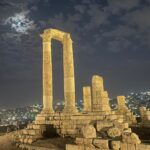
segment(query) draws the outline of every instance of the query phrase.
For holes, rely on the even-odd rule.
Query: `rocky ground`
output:
[[[67,144],[65,143],[70,144],[74,143],[74,139],[68,138],[54,137],[56,138],[49,138],[41,140],[39,140],[36,142],[31,144],[32,147],[39,149],[40,146],[42,148],[40,149],[45,148],[56,150],[65,150],[65,145]],[[0,150],[22,150],[20,149],[15,146],[16,145],[12,143],[12,136],[13,132],[6,134],[0,134]]]
[[[6,134],[0,135],[0,150],[18,150],[20,149],[16,148],[15,144],[12,144],[11,137],[12,137],[12,133],[8,133],[10,134]]]

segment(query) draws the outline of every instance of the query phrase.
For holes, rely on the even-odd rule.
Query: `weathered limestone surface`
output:
[[[96,136],[96,129],[91,125],[87,125],[83,127],[82,130],[82,134],[84,138],[95,138]]]
[[[140,107],[140,111],[141,123],[142,126],[150,127],[150,110],[146,109],[146,107]]]
[[[114,150],[119,150],[121,146],[121,142],[119,141],[112,141],[111,144],[111,148]]]
[[[48,110],[50,113],[53,112],[52,104],[53,102],[53,93],[52,72],[52,68],[51,49],[51,44],[50,44],[52,39],[55,39],[63,43],[63,57],[64,77],[64,95],[65,103],[64,112],[68,113],[69,112],[73,113],[78,111],[77,110],[75,104],[75,88],[74,69],[73,50],[72,45],[72,41],[69,33],[67,33],[54,29],[46,29],[42,35],[41,33],[41,36],[43,40],[43,107],[43,111]]]
[[[116,113],[119,114],[123,115],[123,117],[124,121],[130,123],[128,124],[133,124],[137,123],[136,118],[133,114],[128,108],[126,105],[125,96],[117,96],[117,100],[118,106]]]
[[[150,150],[150,145],[146,144],[141,144],[137,146],[136,144],[137,148],[136,150]]]
[[[41,36],[43,40],[43,109],[44,113],[53,113],[53,98],[52,85],[53,87],[52,82],[52,66],[51,49],[51,36],[47,34],[45,34],[41,35]]]
[[[18,145],[19,148],[23,150],[63,150],[59,148],[53,148],[55,147],[50,148],[38,146],[26,144],[22,144]]]
[[[83,88],[83,111],[86,112],[91,112],[91,87],[90,86],[86,86],[84,87]]]
[[[95,75],[92,78],[92,111],[104,111],[108,112],[110,111],[109,100],[107,91],[104,91],[103,82],[103,78],[101,76]]]
[[[33,124],[28,124],[27,128],[22,130],[20,130],[14,134],[14,137],[13,138],[15,142],[27,143],[30,144],[36,141],[37,139],[42,138],[42,135],[45,130],[46,132],[46,128],[45,125],[41,125],[35,124],[31,123]]]
[[[74,113],[72,112],[77,112],[77,110],[75,106],[75,86],[74,69],[74,65],[73,54],[72,41],[70,35],[71,34],[65,34],[63,41],[63,56],[64,72],[64,93],[65,105],[64,112],[69,112]]]
[[[129,132],[126,131],[122,133],[122,140],[124,143],[135,144],[140,144],[141,142],[141,141],[138,136],[138,135],[129,131]]]
[[[121,143],[121,149],[119,150],[149,150],[150,149],[150,145],[146,144],[137,144],[139,145],[135,144]]]
[[[126,105],[125,96],[117,96],[118,109],[128,109]]]
[[[99,131],[100,131],[104,128],[112,127],[113,126],[113,122],[109,121],[101,120],[103,121],[97,121],[96,126],[96,130]]]
[[[70,144],[66,144],[66,150],[85,150],[84,145],[76,145]]]
[[[119,140],[102,139],[100,138],[87,139],[85,138],[76,138],[76,142],[74,142],[78,145],[67,144],[66,146],[66,150],[148,150],[150,149],[150,145],[144,144],[138,144],[132,143],[122,142]]]
[[[108,140],[109,139],[101,139],[95,138],[97,139],[93,139],[93,145],[98,148],[100,149],[104,149],[108,150],[109,149]]]
[[[115,127],[112,127],[108,129],[107,133],[109,137],[114,138],[121,136],[121,132],[120,132],[119,128]]]

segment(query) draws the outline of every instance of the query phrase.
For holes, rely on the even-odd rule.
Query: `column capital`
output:
[[[67,42],[71,42],[72,45],[73,41],[71,38],[70,34],[68,33],[64,35],[62,42],[67,41]]]
[[[43,42],[51,42],[51,38],[50,34],[44,33],[42,34],[40,34],[40,36],[43,40]]]

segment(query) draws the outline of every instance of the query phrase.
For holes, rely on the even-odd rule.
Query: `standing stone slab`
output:
[[[87,86],[83,87],[83,111],[86,112],[90,112],[91,110],[91,87],[90,86]]]

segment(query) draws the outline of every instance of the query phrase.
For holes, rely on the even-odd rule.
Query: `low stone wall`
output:
[[[150,150],[150,145],[146,144],[143,143],[138,145],[133,144],[129,144],[123,143],[121,145],[121,150]]]
[[[140,144],[138,148],[138,150],[150,150],[150,145],[146,144]]]
[[[122,143],[121,145],[121,149],[119,150],[150,150],[150,145],[142,144],[137,145],[133,144],[126,144]],[[84,145],[80,145],[66,144],[66,150],[102,150],[100,149],[96,149],[98,148],[91,147]],[[107,150],[111,150],[109,149],[104,149]]]
[[[63,135],[74,137],[79,134],[78,131],[79,130],[85,125],[92,123],[90,122],[95,122],[95,124],[98,120],[101,121],[108,120],[112,121],[115,120],[119,120],[123,121],[123,116],[121,115],[117,115],[113,112],[107,114],[107,112],[91,112],[87,113],[82,113],[74,114],[70,115],[61,113],[54,113],[53,115],[45,117],[44,115],[40,114],[38,115],[36,119],[35,124],[49,124],[54,125],[54,128],[56,128],[58,133],[58,134]]]
[[[31,150],[61,150],[63,149],[55,148],[49,148],[36,146],[25,144],[20,144],[18,147],[22,149]]]

